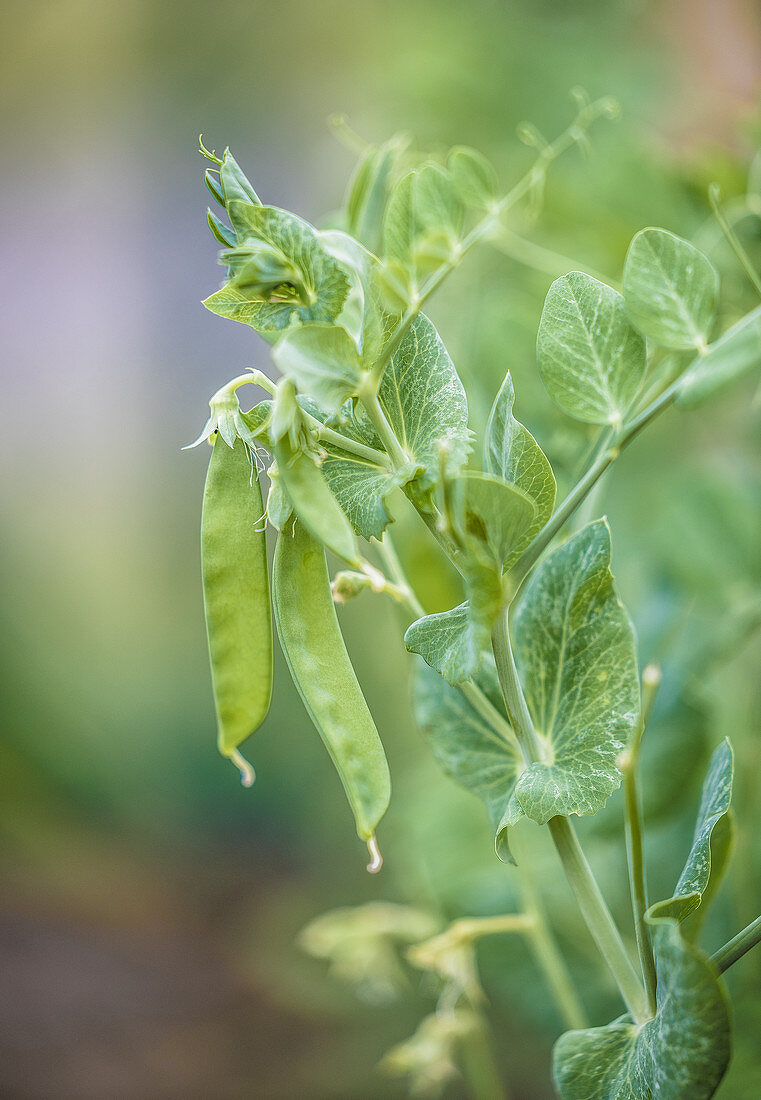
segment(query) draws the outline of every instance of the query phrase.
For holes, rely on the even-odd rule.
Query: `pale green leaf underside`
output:
[[[639,232],[633,239],[626,258],[623,277],[623,292],[627,311],[633,322],[646,336],[662,346],[675,349],[687,349],[705,344],[715,312],[718,293],[718,274],[708,258],[690,243],[663,229],[649,227]]]
[[[761,306],[739,321],[710,346],[705,354],[696,359],[687,372],[677,400],[681,404],[688,406],[698,403],[751,369],[761,367]]]
[[[715,851],[717,844],[722,849],[722,824],[726,826],[732,791],[733,767],[733,754],[730,742],[725,739],[713,754],[703,786],[701,799],[692,846],[672,897],[651,906],[647,915],[652,918],[672,918],[681,922],[700,905],[712,877],[721,872],[723,867],[716,866]]]
[[[622,296],[605,284],[581,272],[571,272],[552,284],[545,301],[537,339],[537,354],[539,370],[548,393],[565,412],[582,421],[601,424],[615,423],[621,420],[637,393],[645,371],[646,357],[644,340],[627,318]]]
[[[301,393],[309,395],[331,412],[336,412],[356,393],[361,371],[360,358],[355,344],[345,329],[336,325],[314,324],[300,327],[285,334],[273,349],[273,358],[281,372],[293,380]]]
[[[514,485],[534,501],[536,508],[535,517],[525,534],[524,542],[527,546],[552,515],[556,493],[556,484],[551,465],[532,435],[513,415],[514,391],[511,376],[508,372],[493,405],[487,426],[483,459],[484,471]],[[515,548],[518,554],[524,549],[524,544]]]
[[[514,624],[516,657],[528,703],[537,731],[547,746],[549,763],[532,763],[519,780],[515,793],[525,814],[541,824],[558,814],[594,815],[622,781],[615,759],[629,738],[638,715],[639,689],[633,626],[617,594],[610,568],[610,532],[604,519],[591,524],[547,556],[530,580]]]
[[[404,642],[407,650],[418,654],[450,684],[455,685],[470,678],[477,670],[480,658],[480,650],[473,635],[468,603],[466,601],[449,611],[424,616],[409,626],[404,636]]]
[[[553,1054],[553,1076],[562,1100],[708,1100],[713,1096],[726,1070],[730,1054],[730,1022],[727,1000],[713,965],[704,954],[684,941],[674,921],[660,921],[652,928],[658,978],[656,1017],[637,1028],[626,1016],[604,1027],[568,1032],[557,1041]]]
[[[400,442],[412,461],[426,469],[420,480],[421,488],[431,487],[437,479],[440,461],[439,442],[445,439],[449,448],[447,467],[452,473],[463,465],[470,450],[467,401],[465,391],[450,357],[436,329],[427,317],[419,315],[391,359],[384,373],[379,394],[380,403]]]
[[[263,241],[279,249],[301,274],[305,283],[314,292],[314,301],[309,306],[295,305],[291,302],[271,303],[251,298],[228,284],[207,298],[203,304],[217,315],[241,322],[264,334],[275,335],[295,321],[306,323],[333,322],[341,311],[349,291],[349,280],[344,270],[320,243],[317,231],[307,222],[293,214],[272,206],[256,206],[233,200],[227,208],[240,244],[250,238]]]
[[[434,755],[444,772],[483,801],[496,834],[495,841],[500,858],[509,859],[505,835],[505,824],[520,816],[520,810],[514,807],[513,793],[516,777],[522,766],[516,748],[496,732],[484,716],[460,690],[447,684],[443,678],[421,662],[416,671],[414,682],[414,706],[417,723],[429,741]],[[473,681],[482,692],[486,703],[508,728],[493,660],[486,657]]]

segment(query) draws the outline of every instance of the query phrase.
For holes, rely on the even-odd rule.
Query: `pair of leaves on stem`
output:
[[[515,656],[533,721],[546,749],[545,760],[525,767],[510,732],[491,661],[485,659],[474,679],[475,693],[452,688],[433,672],[421,666],[416,682],[416,715],[444,771],[483,798],[495,829],[497,853],[510,860],[507,831],[524,814],[540,824],[559,814],[594,814],[622,781],[615,760],[628,739],[638,715],[639,691],[633,628],[617,594],[610,569],[610,533],[605,521],[596,521],[550,553],[538,567],[526,589],[514,625]],[[495,712],[504,736],[493,731]]]
[[[709,259],[690,243],[663,229],[647,228],[633,238],[624,265],[623,294],[577,270],[555,281],[547,294],[537,338],[537,356],[540,373],[550,395],[562,409],[575,418],[590,423],[620,425],[638,395],[647,371],[645,336],[662,347],[676,350],[705,349],[716,309],[719,277]]]
[[[710,1100],[725,1073],[730,1054],[730,1025],[728,1001],[714,965],[693,943],[696,911],[703,912],[726,867],[731,835],[730,805],[734,754],[726,739],[714,752],[703,788],[692,847],[672,897],[651,906],[647,914],[657,967],[657,1004],[654,1018],[636,1026],[627,1015],[604,1027],[568,1032],[557,1041],[553,1056],[553,1074],[562,1100],[647,1100],[656,1095],[667,1100]]]
[[[496,398],[488,421],[483,460],[485,474],[464,474],[452,480],[449,490],[454,531],[464,548],[459,562],[469,590],[469,600],[448,612],[425,616],[410,626],[404,638],[408,650],[419,654],[452,685],[473,677],[490,642],[492,626],[503,605],[502,573],[510,568],[548,520],[553,511],[556,489],[552,467],[531,434],[513,415],[514,391],[509,372]]]

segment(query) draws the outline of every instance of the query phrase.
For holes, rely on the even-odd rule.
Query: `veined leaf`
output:
[[[481,655],[472,635],[469,605],[465,602],[448,611],[424,616],[411,624],[404,635],[404,642],[407,650],[418,654],[450,684],[455,685],[468,679],[476,672]]]
[[[288,333],[278,342],[273,351],[273,358],[282,373],[292,378],[302,393],[310,395],[329,411],[336,412],[356,393],[361,373],[361,364],[356,345],[345,329],[336,325],[304,325]]]
[[[490,475],[466,472],[450,481],[453,519],[457,534],[466,547],[466,554],[473,549],[485,549],[500,572],[514,559],[526,543],[527,533],[534,524],[537,509],[534,500],[515,486]]]
[[[393,189],[386,208],[383,225],[384,258],[400,262],[418,276],[445,261],[451,253],[451,248],[459,239],[462,229],[464,210],[450,174],[439,165],[427,163],[404,176]]]
[[[299,304],[292,301],[262,300],[228,283],[202,303],[214,313],[247,324],[258,332],[273,338],[296,319],[304,323],[333,322],[340,313],[349,292],[349,279],[342,267],[321,244],[316,230],[308,223],[295,215],[272,206],[256,206],[233,199],[228,205],[228,212],[240,246],[249,240],[260,241],[277,249],[300,275],[309,304]]]
[[[605,520],[591,523],[543,559],[529,583],[514,623],[516,657],[528,703],[538,733],[546,747],[546,762],[532,763],[519,779],[515,793],[523,811],[542,825],[557,814],[595,814],[622,781],[615,759],[629,738],[639,712],[639,689],[634,631],[628,615],[619,598],[610,569],[610,532]]]
[[[663,920],[654,923],[653,938],[657,969],[657,1011],[655,1017],[638,1027],[626,1016],[604,1027],[568,1032],[557,1041],[553,1054],[553,1076],[562,1100],[701,1100],[712,1098],[727,1068],[730,1055],[730,1023],[728,1002],[715,967],[704,954],[683,940],[677,922]]]
[[[449,685],[434,671],[421,663],[416,671],[414,682],[414,705],[416,721],[429,741],[435,758],[447,775],[483,800],[494,830],[496,851],[504,861],[511,859],[507,845],[507,826],[518,820],[522,813],[513,796],[516,778],[523,766],[517,746],[509,737],[511,733],[505,714],[493,660],[485,659],[474,681],[483,696],[486,708],[504,724],[505,736],[497,734],[483,714],[461,691]]]
[[[623,297],[607,285],[581,272],[574,271],[552,283],[546,298],[537,337],[537,355],[540,374],[549,394],[562,409],[579,420],[600,424],[612,424],[620,422],[637,393],[644,375],[646,363],[645,342],[626,316]]]
[[[513,415],[514,391],[511,376],[508,372],[493,405],[486,430],[483,462],[485,471],[514,485],[535,502],[536,514],[524,537],[524,544],[517,548],[518,555],[527,546],[552,515],[555,502],[556,484],[551,465],[532,435]]]
[[[360,160],[350,184],[346,206],[348,231],[373,253],[378,255],[381,249],[383,216],[388,198],[400,160],[409,144],[410,138],[404,134],[397,134],[382,145],[371,147]]]
[[[623,290],[628,316],[646,336],[662,346],[675,349],[687,349],[705,345],[716,308],[719,284],[718,273],[707,257],[690,243],[668,231],[658,228],[645,228],[633,238],[625,262],[623,278]]]
[[[699,356],[689,368],[684,379],[684,383],[676,402],[688,406],[696,405],[752,368],[761,366],[761,306],[741,319],[709,347],[704,355]]]
[[[450,151],[447,160],[447,167],[451,175],[456,192],[463,202],[478,209],[487,209],[494,201],[498,192],[498,182],[495,170],[490,161],[478,151],[469,147],[457,146]]]
[[[384,373],[379,394],[380,403],[402,446],[415,464],[425,469],[418,482],[421,490],[431,487],[437,480],[440,462],[440,446],[443,442],[447,448],[447,469],[453,473],[464,464],[470,450],[471,433],[468,428],[468,411],[465,391],[450,357],[436,329],[427,317],[419,315],[392,357]]]
[[[650,919],[671,918],[680,922],[700,906],[710,885],[714,889],[725,867],[731,828],[728,815],[731,801],[733,772],[733,752],[729,740],[725,739],[714,752],[703,787],[692,847],[672,897],[654,904],[647,912]]]

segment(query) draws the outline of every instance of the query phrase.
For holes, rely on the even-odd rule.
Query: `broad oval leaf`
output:
[[[437,331],[428,318],[421,314],[413,323],[385,369],[379,393],[379,401],[403,448],[413,463],[424,469],[417,483],[422,491],[433,486],[438,478],[441,443],[447,447],[447,469],[454,472],[465,463],[470,450],[471,433],[468,428],[468,409],[465,391],[454,365]]]
[[[645,228],[633,238],[625,262],[623,278],[623,292],[627,311],[633,322],[646,336],[662,346],[675,349],[688,349],[705,345],[715,313],[719,286],[718,273],[708,258],[691,243],[661,228]]]
[[[273,338],[296,319],[304,323],[334,321],[341,312],[350,289],[349,278],[337,260],[321,245],[317,231],[307,222],[293,214],[272,206],[257,206],[235,200],[228,203],[228,212],[240,245],[249,240],[259,241],[278,250],[300,275],[310,304],[298,304],[291,301],[263,300],[228,283],[202,303],[212,312],[243,323],[264,335]]]
[[[456,192],[463,202],[478,209],[486,209],[495,201],[498,191],[498,182],[496,172],[490,161],[477,150],[464,146],[456,146],[450,152],[447,159],[447,167],[451,175]]]
[[[474,680],[478,693],[472,697],[446,683],[442,677],[421,662],[416,671],[413,687],[413,699],[416,721],[431,745],[434,756],[444,772],[483,801],[495,832],[495,847],[500,858],[510,862],[506,824],[515,822],[522,815],[513,795],[516,778],[523,766],[519,751],[506,718],[493,660],[486,659]],[[503,728],[504,736],[494,731],[493,723]]]
[[[646,365],[645,342],[626,316],[623,297],[612,288],[584,273],[573,271],[553,282],[546,297],[537,338],[537,355],[540,374],[548,393],[563,410],[579,420],[600,424],[614,424],[620,422],[640,388]]]
[[[519,779],[515,794],[525,814],[541,824],[558,814],[594,815],[622,781],[615,759],[631,735],[639,710],[639,689],[634,629],[619,598],[610,568],[610,532],[605,519],[590,524],[543,559],[529,583],[514,623],[516,657],[532,718],[546,749],[546,762],[532,763]]]
[[[293,379],[301,392],[310,395],[327,410],[335,413],[356,393],[361,373],[361,364],[356,345],[345,329],[336,325],[319,324],[302,326],[286,333],[273,350],[273,358],[282,373]]]
[[[405,265],[414,273],[419,275],[447,260],[452,248],[459,239],[462,229],[464,210],[450,174],[438,164],[426,163],[410,172],[399,180],[392,192],[384,216],[383,233],[384,255]],[[440,241],[428,261],[423,259],[424,254],[431,251],[433,239]]]
[[[675,921],[658,921],[652,930],[657,970],[657,1011],[654,1018],[637,1027],[627,1016],[603,1027],[567,1032],[557,1041],[553,1053],[553,1075],[561,1100],[692,1100],[710,1100],[726,1071],[730,1055],[730,1022],[728,1001],[714,965],[702,952],[685,942]]]
[[[409,135],[397,134],[382,145],[370,147],[360,161],[350,183],[346,206],[348,231],[373,253],[379,255],[382,238],[383,215],[400,161],[410,142]]]
[[[730,832],[729,813],[732,791],[733,769],[733,752],[729,740],[725,739],[714,752],[703,787],[692,847],[671,898],[656,903],[647,911],[650,919],[671,918],[681,922],[700,906],[709,887],[715,889],[725,867]]]
[[[740,320],[709,347],[704,355],[699,356],[687,370],[676,402],[686,406],[696,405],[752,368],[761,366],[761,306]]]
[[[514,485],[534,501],[536,508],[535,518],[525,533],[524,542],[527,546],[552,515],[555,502],[556,484],[551,465],[531,433],[513,416],[514,392],[511,376],[508,372],[494,402],[487,425],[483,461],[486,472]],[[523,552],[523,544],[516,551]]]
[[[404,642],[408,651],[418,654],[450,684],[455,685],[470,678],[478,669],[481,653],[472,631],[469,604],[465,602],[446,612],[427,615],[412,623],[404,634]]]

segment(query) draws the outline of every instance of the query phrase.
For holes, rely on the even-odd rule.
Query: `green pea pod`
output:
[[[362,570],[362,562],[358,549],[355,535],[347,518],[330,489],[322,472],[311,457],[302,450],[294,448],[289,435],[285,435],[272,444],[281,482],[295,513],[315,539],[323,543],[330,551],[356,569]]]
[[[218,729],[218,749],[240,768],[243,785],[250,786],[254,778],[253,770],[237,750],[239,745],[260,726],[268,712],[272,691],[272,624],[261,490],[243,440],[237,439],[232,449],[217,434],[205,485],[202,518],[202,572],[208,641]]]
[[[382,863],[375,839],[375,828],[388,807],[390,795],[390,776],[384,750],[344,644],[331,594],[324,550],[299,521],[278,536],[273,567],[273,602],[279,639],[295,685],[337,769],[355,818],[358,835],[367,842],[371,856],[370,871],[378,871]]]

